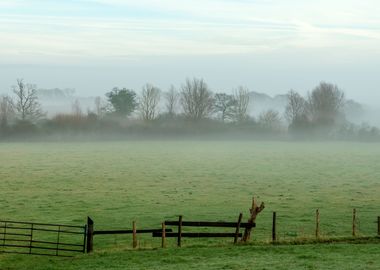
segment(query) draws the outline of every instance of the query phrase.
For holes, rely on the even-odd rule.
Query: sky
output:
[[[214,92],[228,92],[241,85],[253,91],[266,93],[270,95],[283,94],[292,89],[304,94],[311,90],[322,80],[336,84],[351,98],[366,103],[380,103],[380,1],[376,0],[251,0],[131,0],[0,0],[0,93],[8,93],[19,77],[42,88],[75,88],[78,95],[87,96],[103,95],[115,86],[131,88],[137,91],[146,83],[152,83],[165,90],[172,84],[178,88],[187,77],[203,77]]]

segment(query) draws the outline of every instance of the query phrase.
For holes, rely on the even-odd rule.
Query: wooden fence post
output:
[[[178,241],[177,243],[178,247],[181,247],[182,230],[182,215],[179,216],[178,231]]]
[[[164,248],[165,248],[166,231],[166,226],[164,221],[162,224],[162,238],[161,247]]]
[[[243,214],[241,213],[240,212],[239,216],[235,232],[234,243],[235,244],[237,243],[239,235],[241,221],[242,221]]]
[[[318,208],[316,211],[316,228],[315,235],[317,239],[320,237],[320,213]]]
[[[380,237],[380,216],[378,216],[377,219],[377,236]]]
[[[276,242],[277,240],[276,225],[276,212],[273,212],[272,227],[272,242]]]
[[[266,205],[262,202],[260,206],[258,206],[255,198],[253,196],[252,201],[252,205],[250,209],[250,217],[247,222],[253,225],[255,222],[257,216],[260,212],[264,210],[265,206]],[[249,241],[253,227],[253,226],[251,227],[246,227],[244,233],[243,238],[242,236],[242,241],[245,242]]]
[[[94,224],[93,220],[89,217],[87,219],[87,253],[89,253],[93,252],[93,242],[94,228]]]
[[[355,237],[356,235],[356,210],[354,207],[353,211],[352,222],[352,236]]]
[[[133,221],[133,248],[136,248],[137,246],[137,240],[136,227],[136,223],[137,222]]]

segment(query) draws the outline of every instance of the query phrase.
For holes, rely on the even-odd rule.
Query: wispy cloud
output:
[[[0,50],[0,58],[9,60],[26,57],[34,61],[45,57],[61,59],[80,58],[119,58],[142,55],[172,55],[262,53],[278,50],[304,48],[315,50],[326,48],[335,48],[339,50],[353,46],[379,51],[380,30],[380,20],[377,15],[380,10],[380,3],[373,0],[362,2],[351,0],[344,1],[338,0],[334,1],[320,0],[317,4],[299,0],[288,1],[270,0],[245,1],[229,0],[142,0],[136,1],[104,0],[53,1],[29,0],[0,1],[0,33],[1,37]],[[69,8],[77,11],[68,17]]]

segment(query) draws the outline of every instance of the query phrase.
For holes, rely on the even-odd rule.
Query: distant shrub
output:
[[[64,129],[81,130],[90,128],[96,126],[98,121],[97,116],[96,114],[92,113],[86,114],[88,115],[80,114],[65,114],[61,113],[53,117],[50,121],[50,126],[57,129]]]

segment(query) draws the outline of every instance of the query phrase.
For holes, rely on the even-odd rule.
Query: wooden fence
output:
[[[357,209],[354,208],[352,211],[352,222],[350,226],[351,226],[351,237],[355,238],[357,235],[358,231],[357,227],[358,223],[357,212],[358,214]],[[274,243],[279,241],[279,239],[277,231],[278,226],[277,223],[277,216],[278,218],[277,212],[273,212],[272,215],[272,242]],[[316,208],[315,215],[315,239],[319,240],[321,237],[321,230],[320,225],[321,221],[320,210]],[[378,216],[376,221],[373,222],[377,224],[377,237],[380,237],[380,216]]]
[[[132,229],[118,230],[94,230],[94,221],[88,216],[87,231],[87,252],[92,252],[93,248],[94,236],[99,235],[131,234],[133,235],[133,248],[137,248],[137,234],[144,234],[151,233],[153,237],[162,237],[162,247],[165,247],[165,239],[169,237],[177,237],[177,244],[180,248],[182,238],[186,237],[193,238],[228,238],[230,237],[234,239],[234,243],[237,243],[239,237],[244,235],[240,232],[240,228],[249,229],[256,227],[256,223],[250,222],[242,223],[243,214],[240,214],[237,222],[203,221],[183,221],[183,217],[179,216],[179,221],[165,221],[160,229],[136,229],[136,222],[132,222]],[[222,232],[182,232],[183,227],[224,228],[235,228],[235,231],[230,233]],[[173,232],[173,229],[166,227],[169,226],[173,226],[177,227],[177,232]]]
[[[132,222],[132,229],[112,230],[94,230],[94,222],[89,216],[87,219],[87,229],[88,227],[87,234],[87,252],[89,253],[93,251],[94,236],[97,235],[105,235],[132,234],[133,236],[133,248],[137,248],[137,234],[148,234],[158,232],[162,232],[162,230],[160,229],[137,229],[136,226],[136,222]],[[172,230],[170,229],[166,229],[165,232],[172,232]]]
[[[240,228],[252,228],[257,225],[254,223],[241,223],[243,215],[240,214],[237,222],[220,222],[198,221],[183,221],[183,217],[179,216],[179,221],[165,221],[163,224],[163,231],[157,232],[153,232],[152,235],[154,237],[162,237],[162,247],[164,247],[165,239],[167,237],[177,237],[177,244],[180,248],[181,244],[182,237],[197,238],[212,238],[216,237],[218,238],[225,237],[229,238],[230,237],[234,237],[234,243],[237,243],[238,238],[243,236],[240,232]],[[235,228],[235,232],[231,233],[213,232],[182,232],[182,227],[199,227],[210,228],[214,227],[223,228]],[[166,233],[164,230],[168,226],[177,226],[177,233]]]
[[[248,242],[251,232],[256,226],[256,217],[264,208],[264,204],[258,205],[254,198],[251,206],[249,219],[243,223],[243,213],[239,214],[237,221],[233,222],[217,221],[201,221],[183,220],[183,216],[179,216],[178,220],[166,220],[161,224],[161,228],[147,229],[137,229],[136,221],[132,221],[132,229],[104,230],[95,230],[94,222],[89,216],[87,219],[87,225],[80,226],[40,223],[9,221],[0,221],[0,252],[55,256],[64,256],[68,257],[72,256],[76,253],[92,252],[94,245],[94,236],[99,235],[106,235],[131,234],[133,239],[132,245],[134,249],[138,246],[137,237],[138,234],[150,234],[154,237],[161,237],[161,247],[166,247],[166,238],[177,238],[177,246],[181,248],[182,238],[233,238],[233,243],[238,243],[240,237],[240,242]],[[273,212],[271,233],[272,243],[278,243],[280,239],[277,231],[279,227],[277,223],[278,217],[282,217],[277,212]],[[230,232],[200,231],[183,231],[183,227],[202,228],[230,228],[235,230]],[[320,239],[321,235],[321,214],[319,208],[315,212],[315,239]],[[357,209],[352,209],[352,231],[351,235],[354,239],[358,234],[358,224]],[[378,216],[376,221],[377,225],[377,237],[380,237],[380,216]],[[175,232],[167,227],[175,227]],[[244,228],[244,233],[240,231]]]

